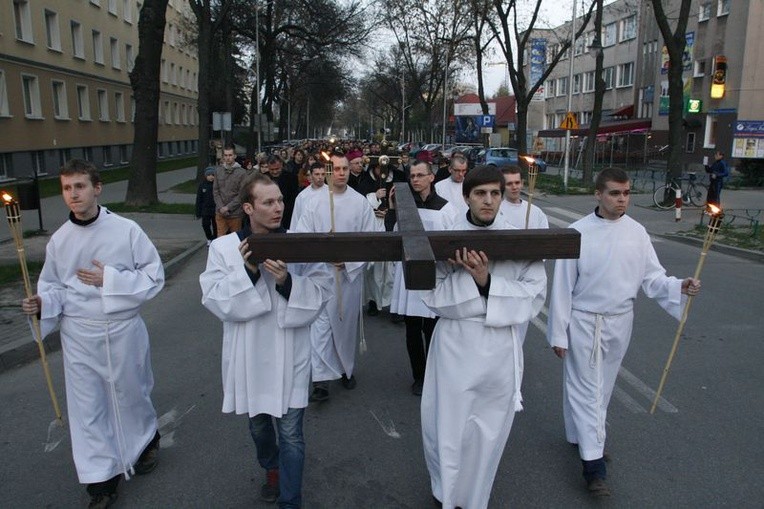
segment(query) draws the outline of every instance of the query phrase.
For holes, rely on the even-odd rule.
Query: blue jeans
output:
[[[280,418],[275,418],[268,414],[260,414],[249,418],[249,429],[256,447],[258,462],[265,470],[279,469],[279,487],[280,491],[279,508],[299,508],[301,504],[301,490],[305,452],[305,447],[303,435],[303,424],[304,408],[289,408],[287,413]],[[278,444],[276,440],[276,430],[273,424],[274,418],[278,432]]]

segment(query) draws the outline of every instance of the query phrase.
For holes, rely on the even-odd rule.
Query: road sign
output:
[[[567,112],[565,119],[561,122],[560,128],[566,130],[574,130],[580,128],[573,112]]]
[[[494,127],[495,123],[495,115],[478,115],[476,119],[478,127]]]

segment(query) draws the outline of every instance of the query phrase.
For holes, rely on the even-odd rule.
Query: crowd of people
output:
[[[206,268],[200,276],[203,305],[223,323],[222,364],[223,411],[247,415],[258,462],[266,474],[260,497],[286,508],[301,507],[305,449],[303,422],[306,407],[331,400],[332,381],[351,391],[359,384],[355,363],[364,312],[374,316],[387,307],[393,320],[403,322],[412,378],[411,393],[420,398],[422,437],[434,504],[439,507],[487,508],[493,483],[515,416],[522,406],[523,344],[529,324],[548,299],[545,260],[498,260],[466,246],[438,265],[433,290],[407,290],[399,262],[288,263],[271,259],[252,264],[249,236],[290,233],[395,231],[398,219],[394,182],[407,182],[425,230],[498,230],[549,227],[545,213],[522,198],[522,168],[469,167],[465,156],[456,152],[443,168],[426,154],[410,160],[407,155],[385,154],[381,145],[310,143],[287,154],[274,153],[238,164],[233,146],[223,147],[220,165],[206,169],[197,197],[197,209],[209,246]],[[151,472],[157,464],[160,436],[150,395],[153,383],[146,328],[139,314],[141,305],[162,290],[164,275],[157,251],[137,224],[112,213],[97,203],[103,185],[93,164],[73,159],[61,171],[62,194],[71,211],[70,220],[51,237],[35,297],[22,300],[23,312],[40,317],[45,332],[61,327],[73,456],[80,482],[87,485],[91,508],[108,507],[116,500],[119,478]],[[563,365],[563,411],[566,440],[578,447],[586,489],[595,497],[609,496],[605,447],[605,419],[616,376],[631,339],[634,301],[640,288],[678,319],[686,297],[700,292],[700,280],[666,276],[644,228],[628,216],[630,179],[624,171],[608,167],[595,179],[595,211],[570,226],[581,233],[581,258],[556,260],[549,298],[548,343]]]

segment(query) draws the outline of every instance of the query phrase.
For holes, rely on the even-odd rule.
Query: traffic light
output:
[[[714,71],[713,75],[710,95],[712,99],[720,99],[724,97],[726,85],[727,61],[726,57],[719,55],[714,58]]]

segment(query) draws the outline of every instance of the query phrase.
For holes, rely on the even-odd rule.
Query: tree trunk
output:
[[[134,206],[147,206],[158,202],[156,179],[157,153],[161,58],[168,0],[146,1],[141,11],[139,22],[139,50],[133,69],[129,74],[135,102],[135,114],[133,151],[131,159],[131,173],[129,178],[125,200],[126,204]]]
[[[209,70],[211,65],[212,29],[212,22],[208,12],[197,19],[198,33],[198,43],[197,41],[199,63],[198,84],[198,111],[199,115],[198,134],[199,157],[197,167],[197,180],[202,181],[204,169],[210,164],[210,123],[211,119],[209,99],[210,93],[210,79]]]
[[[605,91],[605,82],[602,76],[603,70],[604,52],[602,48],[600,37],[595,36],[595,40],[598,44],[599,48],[595,60],[595,91],[591,122],[589,132],[586,141],[583,171],[583,185],[590,185],[593,181],[593,176],[595,160],[595,151],[597,139],[597,134],[601,120],[603,100]],[[601,34],[602,30],[602,22],[603,0],[596,0],[597,2],[594,25],[594,30],[595,34]]]

